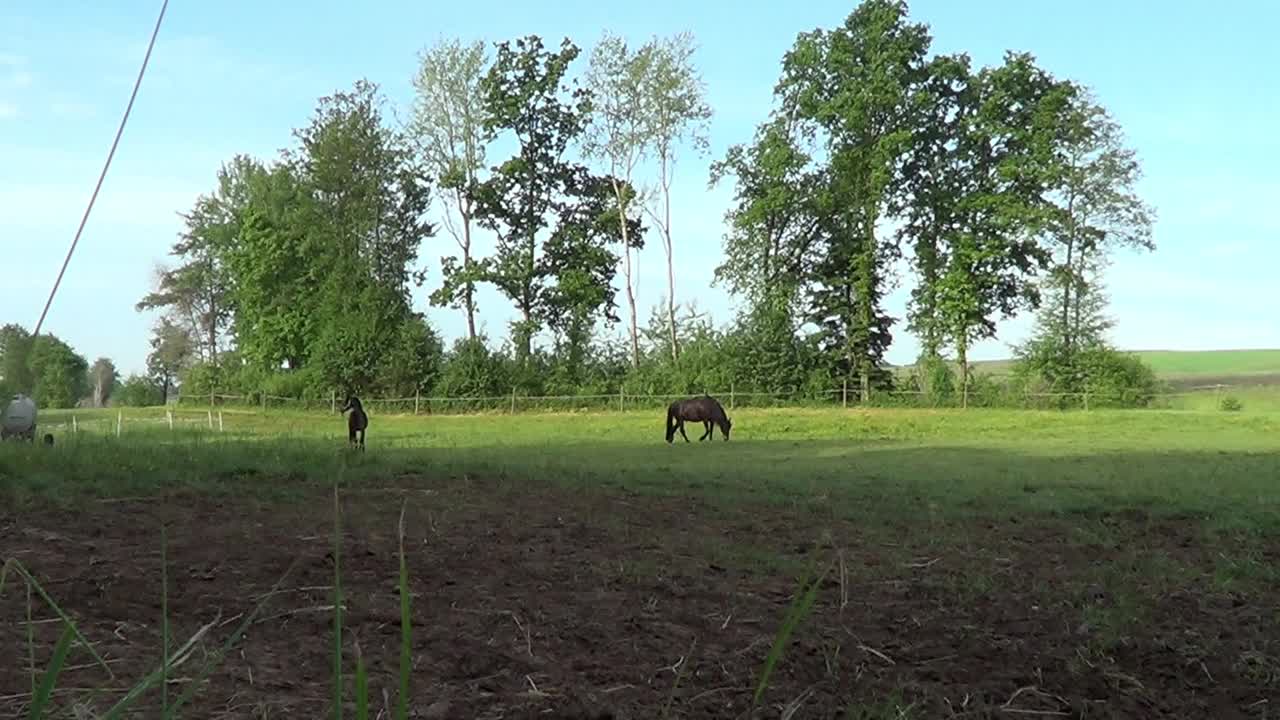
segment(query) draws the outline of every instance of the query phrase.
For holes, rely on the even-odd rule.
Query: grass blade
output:
[[[29,720],[42,720],[46,715],[46,707],[49,703],[57,678],[64,666],[71,647],[71,643],[76,634],[76,629],[72,625],[66,624],[56,646],[48,668],[43,675],[35,691],[28,716]]]
[[[160,680],[162,700],[162,714],[168,711],[168,678],[167,673],[170,661],[169,652],[170,646],[167,587],[167,531],[163,520],[161,526],[161,573],[162,651],[161,676]]]
[[[54,612],[65,625],[69,626],[75,638],[90,654],[98,665],[107,672],[109,678],[115,680],[114,672],[82,634],[73,620],[48,594],[36,580],[16,558],[10,558],[0,570],[0,593],[2,593],[9,571],[15,572],[27,583],[28,591],[33,590]]]
[[[407,720],[408,714],[409,682],[412,670],[412,655],[410,601],[407,566],[404,547],[405,529],[404,519],[406,502],[402,506],[398,528],[399,550],[399,583],[401,626],[401,646],[399,676],[400,684],[396,720]]]
[[[794,631],[809,613],[816,600],[817,591],[829,572],[829,567],[810,584],[808,580],[811,570],[806,571],[805,579],[801,582],[800,591],[795,595],[764,664],[761,676],[753,696],[752,709],[758,704],[768,684],[769,679],[782,657]]]
[[[368,720],[369,712],[367,674],[358,640],[355,644],[356,667],[355,674],[356,709],[356,720]]]
[[[334,565],[334,639],[333,662],[333,715],[336,720],[341,720],[343,716],[343,673],[342,669],[343,595],[341,580],[341,512],[338,485],[336,482],[333,489],[334,507],[333,561]]]

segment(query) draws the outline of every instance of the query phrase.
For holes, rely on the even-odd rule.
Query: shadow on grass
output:
[[[454,480],[479,479],[500,486],[526,487],[535,482],[576,490],[608,490],[661,495],[699,495],[720,502],[810,505],[824,513],[854,519],[1031,513],[1098,515],[1133,511],[1152,516],[1191,517],[1224,529],[1262,531],[1280,526],[1280,452],[1114,450],[1087,454],[1048,454],[997,448],[937,446],[879,441],[742,441],[637,445],[585,438],[582,442],[458,447],[410,447],[394,438],[361,454],[347,450],[342,443],[313,438],[246,439],[210,434],[177,434],[122,439],[84,436],[50,448],[15,445],[0,446],[0,493],[13,502],[73,503],[86,498],[149,496],[176,493],[252,495],[264,500],[287,500],[330,484],[342,470],[349,486],[439,486]]]

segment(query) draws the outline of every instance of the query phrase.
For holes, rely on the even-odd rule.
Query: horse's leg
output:
[[[678,429],[681,435],[685,440],[687,442],[689,442],[689,438],[685,432],[684,425],[684,420],[678,420]]]
[[[365,439],[366,429],[361,429],[359,435],[360,435],[359,442],[360,450],[363,452],[365,448]]]
[[[356,445],[356,436],[357,430],[353,427],[349,426],[349,435],[348,433],[349,446]]]
[[[711,431],[712,425],[710,421],[703,420],[704,428],[704,433],[700,438],[700,442],[705,440],[711,435]]]

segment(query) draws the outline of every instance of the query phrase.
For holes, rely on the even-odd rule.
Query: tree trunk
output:
[[[969,391],[969,366],[967,360],[967,329],[963,327],[957,335],[956,340],[957,360],[960,368],[961,380],[962,407],[967,408]]]
[[[615,177],[612,182],[620,212],[620,227],[622,239],[624,263],[624,274],[626,297],[628,302],[630,325],[631,359],[633,368],[639,368],[638,322],[634,290],[632,262],[627,217],[627,207],[621,187]]]
[[[669,338],[673,361],[678,360],[679,348],[675,314],[675,291],[673,257],[673,251],[670,216],[670,182],[667,156],[664,154],[661,160],[661,170],[663,186],[664,208],[664,218],[662,231],[666,253],[668,289],[667,297],[668,303],[668,322]]]
[[[464,272],[468,274],[468,278],[464,286],[464,302],[467,319],[468,339],[474,341],[476,337],[474,299],[474,286],[470,279],[471,261],[471,216],[469,204],[463,205],[466,201],[462,199],[462,194],[459,190],[459,205],[463,223],[463,239],[462,244]]]

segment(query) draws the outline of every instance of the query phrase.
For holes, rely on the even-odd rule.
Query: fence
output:
[[[705,393],[720,399],[727,409],[770,407],[846,407],[959,408],[975,407],[1040,410],[1085,410],[1124,407],[1172,408],[1179,398],[1204,397],[1210,391],[1216,392],[1215,403],[1231,385],[1209,385],[1162,393],[1119,393],[1029,392],[992,388],[943,395],[914,390],[874,391],[864,400],[857,389],[846,385],[836,389],[813,391],[739,392],[732,386],[725,391]],[[460,397],[422,396],[387,398],[362,398],[362,405],[368,413],[394,413],[420,415],[578,411],[624,411],[662,408],[672,401],[695,393],[668,394],[628,393],[625,389],[613,394],[554,395],[522,395],[515,391],[508,395]],[[335,391],[326,399],[281,397],[264,393],[248,394],[215,393],[177,397],[172,404],[178,407],[226,407],[338,411],[340,398]]]

